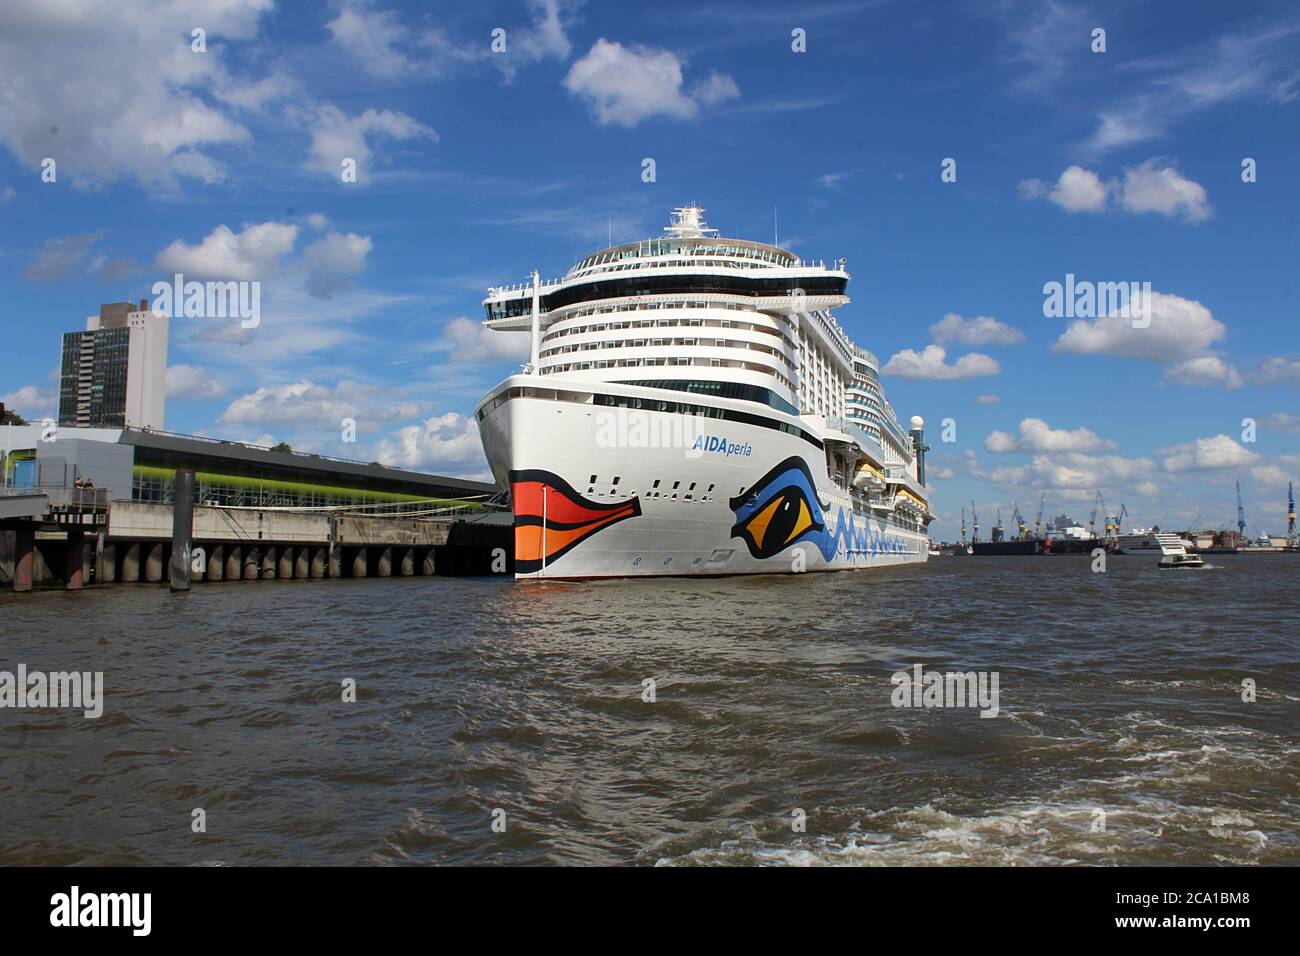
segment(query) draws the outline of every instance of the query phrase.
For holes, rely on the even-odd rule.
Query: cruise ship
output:
[[[851,341],[830,311],[849,302],[845,261],[805,262],[777,245],[720,237],[694,205],[676,209],[663,236],[604,248],[578,262],[561,278],[490,289],[483,302],[490,330],[530,337],[530,361],[487,393],[475,410],[487,459],[515,514],[515,577],[565,579],[846,570],[927,561],[930,514],[926,484],[923,421],[915,416],[904,431],[880,386],[878,359]]]

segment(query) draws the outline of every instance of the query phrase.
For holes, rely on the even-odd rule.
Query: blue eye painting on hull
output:
[[[819,500],[809,466],[801,457],[794,456],[783,461],[768,472],[751,489],[727,502],[737,518],[730,534],[742,539],[753,556],[760,559],[774,557],[796,543],[807,541],[815,545],[827,562],[840,553],[853,561],[860,556],[884,553],[901,553],[907,550],[901,538],[872,529],[864,517],[860,528],[853,514],[839,507],[834,533],[827,526],[826,513],[830,506]]]

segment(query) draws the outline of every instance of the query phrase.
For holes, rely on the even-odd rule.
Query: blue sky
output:
[[[853,302],[838,314],[851,335],[887,363],[886,389],[901,418],[926,417],[939,537],[954,538],[960,506],[975,499],[986,527],[1017,500],[1031,514],[1045,489],[1049,508],[1085,520],[1097,488],[1141,525],[1221,527],[1235,522],[1234,479],[1242,482],[1250,531],[1283,532],[1287,479],[1300,480],[1300,354],[1293,331],[1300,291],[1300,12],[1293,3],[837,2],[554,2],[274,4],[267,0],[122,4],[112,17],[74,1],[0,11],[0,281],[5,300],[0,399],[29,418],[54,411],[59,338],[104,302],[140,297],[179,268],[189,277],[261,281],[263,322],[255,330],[217,319],[173,319],[167,429],[251,441],[288,440],[294,447],[452,474],[486,473],[470,413],[477,397],[518,365],[521,343],[478,327],[486,286],[557,274],[601,245],[659,234],[670,208],[695,199],[724,234],[770,240],[775,206],[783,243],[806,258],[847,258]],[[1095,282],[1151,282],[1152,326],[1044,317],[1043,285],[1071,274]],[[340,156],[358,159],[358,182],[340,181]],[[357,443],[341,442],[342,418],[358,420]],[[43,158],[57,160],[57,182],[41,182]],[[956,182],[940,181],[943,159],[956,159]],[[1242,182],[1242,159],[1256,160],[1256,182]],[[956,421],[956,442],[940,441],[943,419]],[[193,28],[206,29],[206,52],[192,50]],[[806,53],[792,51],[792,30],[806,31]],[[644,158],[655,159],[656,182],[641,181]],[[1092,52],[1094,28],[1105,29],[1106,52]],[[505,31],[506,53],[489,48],[496,28]],[[1243,440],[1243,418],[1256,420],[1255,441]]]

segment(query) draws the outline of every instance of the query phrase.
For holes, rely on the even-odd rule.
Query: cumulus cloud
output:
[[[57,409],[58,397],[57,393],[51,390],[44,390],[34,385],[25,385],[15,391],[0,395],[0,401],[8,410],[20,414],[26,421],[38,421],[45,417],[53,417]]]
[[[1036,418],[1025,418],[1019,424],[1019,432],[1016,437],[1000,431],[993,431],[985,440],[985,447],[988,451],[998,453],[1025,452],[1090,452],[1115,449],[1115,442],[1100,437],[1090,430],[1082,427],[1073,430],[1053,429],[1044,420]]]
[[[941,344],[955,342],[968,346],[991,345],[1016,345],[1026,341],[1025,335],[1013,327],[987,316],[978,316],[968,320],[955,313],[948,313],[941,321],[930,326],[930,333],[934,341]]]
[[[1300,416],[1293,415],[1283,412],[1275,412],[1262,419],[1260,423],[1266,429],[1300,434]]]
[[[443,340],[435,345],[434,350],[447,352],[451,360],[469,363],[521,360],[527,357],[530,351],[530,338],[524,333],[494,331],[477,322],[464,317],[459,317],[448,322],[444,327]]]
[[[1272,357],[1262,362],[1259,370],[1251,377],[1259,384],[1266,384],[1283,383],[1300,388],[1300,359],[1293,359],[1282,357]]]
[[[105,235],[101,230],[62,238],[52,238],[45,241],[38,251],[34,260],[23,273],[23,277],[29,281],[56,282],[66,277],[86,262],[93,246]]]
[[[1235,367],[1216,355],[1194,357],[1164,368],[1163,376],[1166,381],[1177,384],[1200,386],[1215,386],[1231,389],[1241,388],[1244,383],[1243,378]]]
[[[1044,198],[1069,212],[1101,212],[1106,206],[1110,190],[1097,174],[1074,164],[1062,172],[1054,186],[1050,187],[1040,179],[1023,180],[1018,186],[1020,198],[1031,199]]]
[[[1034,487],[1086,493],[1101,487],[1118,484],[1128,486],[1148,481],[1155,471],[1155,464],[1147,458],[1132,459],[1111,455],[1093,455],[1076,452],[1036,455],[1028,465],[996,469],[991,474],[991,480],[999,484],[1020,484]],[[1143,493],[1155,494],[1155,486],[1149,484]]]
[[[250,133],[224,104],[205,95],[214,88],[238,92],[248,81],[227,72],[222,41],[254,38],[273,0],[206,0],[185,4],[116,4],[107,17],[101,4],[85,0],[63,0],[57,3],[0,4],[0,57],[10,95],[0,98],[0,140],[26,168],[37,168],[46,156],[57,159],[59,182],[91,189],[123,177],[147,186],[173,189],[182,178],[213,182],[223,179],[225,169],[209,150],[250,141]],[[207,31],[208,52],[200,55],[190,51],[190,33],[199,24]]]
[[[473,418],[449,411],[445,415],[430,417],[421,424],[401,428],[392,439],[382,439],[378,445],[377,460],[386,465],[405,468],[432,468],[444,474],[484,477],[486,470],[477,425]]]
[[[352,117],[331,103],[317,106],[311,121],[311,141],[307,166],[338,179],[344,159],[353,159],[357,164],[357,183],[364,183],[372,172],[372,140],[383,139],[398,141],[438,140],[438,134],[432,129],[400,111],[368,109]]]
[[[224,397],[227,393],[225,386],[211,376],[202,368],[185,364],[178,364],[166,368],[166,395],[168,399],[185,400],[210,400]]]
[[[372,76],[390,80],[411,76],[441,77],[461,67],[490,60],[510,80],[520,65],[548,58],[566,59],[572,49],[566,32],[569,7],[578,6],[579,2],[564,3],[559,0],[527,0],[531,23],[525,27],[504,26],[506,46],[504,52],[492,52],[481,36],[466,40],[456,39],[440,28],[403,25],[396,11],[378,8],[371,0],[344,0],[334,18],[326,24],[335,45],[359,67]]]
[[[1125,169],[1123,182],[1119,189],[1119,202],[1126,211],[1137,214],[1153,213],[1190,222],[1201,222],[1212,214],[1204,187],[1186,178],[1171,164],[1161,165],[1161,160],[1153,157],[1135,168]]]
[[[372,238],[349,232],[345,234],[331,231],[327,235],[305,247],[303,254],[303,264],[307,271],[306,286],[311,295],[326,299],[351,287],[353,277],[365,270],[367,257],[373,246]]]
[[[1213,215],[1204,186],[1183,176],[1171,160],[1153,157],[1136,167],[1123,169],[1123,178],[1104,181],[1096,172],[1074,165],[1067,168],[1052,187],[1037,179],[1023,180],[1017,188],[1021,198],[1032,200],[1044,198],[1070,213],[1099,213],[1109,209],[1119,209],[1132,214],[1153,213],[1191,223],[1201,222]]]
[[[951,364],[946,363],[947,351],[940,345],[929,345],[919,353],[914,350],[906,349],[895,353],[882,369],[882,373],[912,380],[961,379],[997,375],[1001,371],[999,363],[991,357],[980,353],[968,353]]]
[[[995,405],[1000,404],[1001,400],[999,396],[995,394],[981,394],[975,397],[976,404],[987,405]]]
[[[155,256],[155,268],[170,273],[181,272],[189,279],[253,280],[266,278],[279,272],[282,258],[292,252],[298,233],[298,226],[270,221],[248,225],[239,233],[235,233],[226,225],[219,225],[197,245],[189,245],[178,238]]]
[[[1198,302],[1154,291],[1150,298],[1150,326],[1135,329],[1132,318],[1114,314],[1093,320],[1075,319],[1052,347],[1053,352],[1084,355],[1101,354],[1162,362],[1177,362],[1201,356],[1226,335],[1226,327],[1214,318],[1210,310]]]
[[[671,51],[642,46],[627,46],[600,37],[584,57],[574,63],[564,81],[567,90],[586,101],[599,124],[632,127],[649,117],[660,115],[678,119],[690,119],[698,114],[701,105],[712,105],[740,94],[732,77],[715,72],[688,92],[683,90],[683,62]]]
[[[349,381],[341,381],[333,388],[306,380],[292,383],[261,387],[232,401],[220,417],[220,423],[233,425],[272,424],[282,427],[287,424],[309,425],[338,431],[344,418],[353,418],[360,428],[389,424],[412,418],[422,413],[423,403],[407,400],[401,391]]]
[[[1208,438],[1200,438],[1192,442],[1158,450],[1156,454],[1167,455],[1163,463],[1164,470],[1175,473],[1193,471],[1208,471],[1249,466],[1258,460],[1258,455],[1243,446],[1227,435],[1221,434]]]

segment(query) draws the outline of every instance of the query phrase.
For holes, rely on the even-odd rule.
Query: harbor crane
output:
[[[1042,521],[1045,503],[1045,490],[1040,495],[1040,501],[1035,520],[1035,537],[1042,538]]]
[[[1017,522],[1018,536],[1020,540],[1028,540],[1027,533],[1027,529],[1024,517],[1019,511],[1018,506],[1018,502],[1013,503],[1013,521]]]
[[[1104,499],[1100,490],[1098,490],[1089,519],[1089,533],[1091,538],[1096,538],[1095,529],[1096,519],[1099,509],[1102,513],[1104,527],[1106,523]]]
[[[1236,483],[1237,514],[1237,524],[1241,540],[1241,543],[1245,544],[1246,534],[1246,524],[1239,480]]]
[[[1293,548],[1300,547],[1300,537],[1297,536],[1296,527],[1296,511],[1294,494],[1293,489],[1293,483],[1289,482],[1288,487],[1287,542],[1288,546]]]
[[[992,536],[991,540],[997,542],[1002,541],[1004,536],[1004,529],[1002,524],[999,505],[997,509],[996,523],[992,530]]]
[[[967,527],[966,528],[965,509],[963,505],[962,509],[960,533],[961,535],[961,540],[963,547],[966,545]]]
[[[1119,513],[1114,518],[1114,522],[1111,529],[1113,536],[1116,540],[1122,533],[1122,528],[1124,520],[1127,516],[1126,504],[1122,502]]]
[[[978,537],[979,525],[974,501],[972,500],[971,504],[972,526],[972,544],[977,543],[979,539]]]

